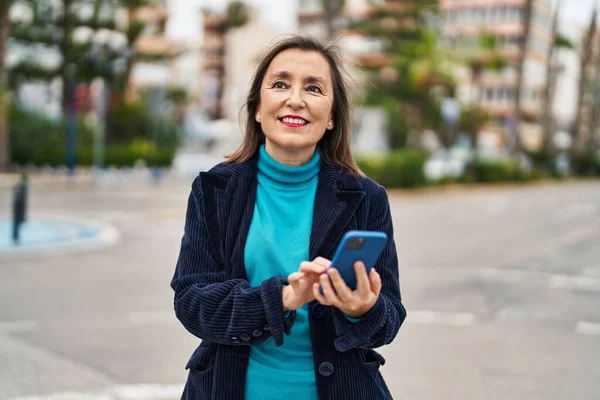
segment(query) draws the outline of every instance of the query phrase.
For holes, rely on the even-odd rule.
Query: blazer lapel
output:
[[[204,214],[208,230],[209,239],[212,247],[216,262],[224,268],[231,267],[232,258],[237,260],[232,264],[237,265],[240,261],[237,253],[243,252],[243,248],[250,224],[256,193],[256,180],[257,156],[244,163],[223,163],[216,166],[209,171],[201,173],[201,185],[202,189]],[[235,181],[232,188],[231,180]],[[237,267],[234,272],[239,272]],[[243,269],[243,259],[241,271]]]
[[[311,260],[319,256],[328,257],[334,246],[339,239],[365,196],[358,178],[347,174],[340,173],[340,168],[336,166],[323,161],[319,175],[319,180],[314,204],[313,221],[309,252]]]

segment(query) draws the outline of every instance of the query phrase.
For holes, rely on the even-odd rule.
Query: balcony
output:
[[[143,6],[137,8],[134,13],[134,19],[140,20],[148,24],[161,24],[165,22],[169,18],[167,7],[162,4],[153,5]]]
[[[144,56],[157,57],[164,57],[169,58],[175,56],[183,50],[183,48],[175,43],[169,40],[162,35],[141,35],[136,41],[134,45],[136,52]]]

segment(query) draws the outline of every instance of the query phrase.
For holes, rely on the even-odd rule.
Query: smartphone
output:
[[[354,269],[354,263],[361,260],[365,265],[368,274],[380,256],[388,240],[387,236],[384,232],[374,231],[362,231],[354,230],[346,233],[343,237],[333,256],[331,267],[336,268],[349,288],[356,291],[356,275]]]

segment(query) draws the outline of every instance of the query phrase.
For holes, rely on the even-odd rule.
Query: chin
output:
[[[301,135],[293,134],[283,134],[278,136],[274,142],[281,147],[285,149],[292,150],[298,150],[315,146],[317,142],[314,142],[305,137]]]

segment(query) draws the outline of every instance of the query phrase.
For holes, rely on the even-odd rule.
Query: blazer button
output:
[[[313,305],[312,310],[312,314],[315,318],[319,319],[323,317],[325,311],[324,306],[319,303],[317,303]]]
[[[269,331],[272,329],[270,327],[267,323],[263,328],[263,330],[268,332]]]
[[[329,362],[324,362],[320,364],[318,370],[321,375],[326,377],[331,375],[333,373],[334,369],[333,365]]]
[[[231,339],[234,345],[235,344],[240,344],[241,342],[236,338],[238,337],[232,337]]]
[[[262,336],[262,331],[258,330],[254,330],[252,333],[253,336],[257,338],[261,336]]]
[[[241,336],[240,334],[240,338],[244,341],[248,341],[250,340],[250,336],[246,334],[242,334]]]

